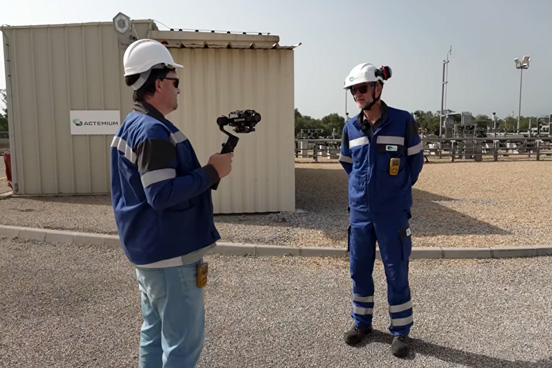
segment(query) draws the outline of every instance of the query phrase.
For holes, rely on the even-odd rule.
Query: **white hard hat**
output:
[[[387,66],[382,66],[381,68],[377,68],[373,65],[369,63],[363,63],[358,65],[353,68],[345,79],[344,88],[348,89],[355,85],[368,82],[376,82],[378,81],[382,83],[386,80],[391,77],[391,69]]]
[[[141,39],[132,43],[126,50],[123,58],[124,72],[124,76],[128,76],[143,73],[148,71],[158,64],[162,64],[169,68],[179,68],[183,67],[182,65],[175,63],[168,49],[158,41],[150,39]]]

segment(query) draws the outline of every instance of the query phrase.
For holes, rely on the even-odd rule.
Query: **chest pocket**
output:
[[[390,162],[392,158],[400,158],[400,164],[399,171],[402,171],[404,168],[406,159],[405,150],[405,138],[400,136],[377,136],[376,144],[377,156],[377,169],[380,171],[385,171],[389,172],[389,168]]]

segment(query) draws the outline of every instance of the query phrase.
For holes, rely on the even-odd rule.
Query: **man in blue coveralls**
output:
[[[125,83],[133,89],[134,106],[115,136],[111,146],[111,191],[114,213],[123,250],[130,261],[135,265],[141,298],[143,322],[140,335],[139,368],[190,368],[196,365],[202,349],[204,338],[204,287],[207,281],[207,265],[203,258],[220,237],[214,223],[211,187],[231,172],[233,153],[211,155],[206,166],[201,166],[189,139],[165,116],[178,108],[179,82],[176,69],[184,66],[175,63],[168,49],[158,41],[150,39],[139,39],[127,47],[123,58]]]
[[[411,233],[408,221],[411,217],[410,209],[412,204],[411,188],[416,182],[423,165],[423,153],[417,125],[410,113],[387,106],[380,98],[384,82],[391,77],[391,69],[387,67],[377,68],[366,62],[353,68],[345,80],[345,89],[349,89],[357,105],[361,110],[359,114],[347,121],[343,129],[340,162],[348,175],[348,186],[350,217],[349,244],[351,277],[353,281],[353,290],[351,315],[355,324],[345,335],[345,342],[350,345],[358,345],[372,330],[372,321],[374,302],[374,285],[372,276],[376,252],[376,240],[378,243],[387,279],[389,312],[391,321],[389,329],[394,337],[391,347],[393,355],[403,358],[410,352],[407,337],[413,322],[411,297],[408,278],[409,258],[411,251]]]

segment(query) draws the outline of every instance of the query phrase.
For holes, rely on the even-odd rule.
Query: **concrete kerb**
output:
[[[7,191],[9,192],[0,193],[0,200],[11,198],[13,196],[13,192],[11,191]]]
[[[552,245],[550,246],[518,247],[483,248],[414,247],[410,259],[468,259],[501,258],[533,257],[540,256],[552,256]],[[314,257],[347,257],[347,250],[343,248],[317,247],[298,247],[267,245],[262,245],[222,242],[217,242],[217,246],[209,253],[223,255],[258,256],[291,256]],[[86,233],[69,231],[19,227],[15,226],[0,225],[0,238],[15,238],[27,240],[35,240],[49,242],[57,242],[79,244],[89,244],[113,246],[120,246],[119,236],[93,233]],[[378,248],[376,258],[381,259]]]

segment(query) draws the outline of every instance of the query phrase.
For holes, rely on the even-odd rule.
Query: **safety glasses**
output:
[[[162,79],[172,80],[175,88],[178,88],[179,84],[179,78],[173,77],[165,77]]]
[[[369,90],[367,89],[375,88],[376,84],[377,83],[369,83],[367,84],[366,84],[358,86],[354,86],[350,88],[351,94],[354,96],[358,91],[360,94],[364,94]]]

